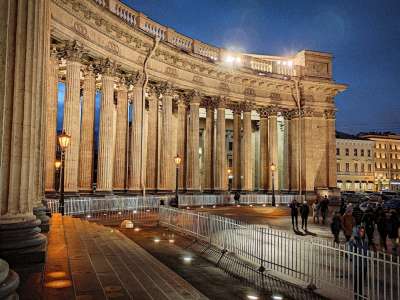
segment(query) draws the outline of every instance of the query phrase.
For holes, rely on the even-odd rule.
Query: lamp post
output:
[[[272,163],[270,167],[270,168],[272,175],[272,206],[276,206],[275,199],[275,194],[274,177],[274,171],[275,173],[276,168],[275,164]]]
[[[60,196],[59,207],[59,211],[63,216],[64,214],[64,178],[65,158],[65,151],[68,146],[69,146],[71,138],[71,136],[66,133],[64,129],[63,131],[58,137],[58,142],[61,149],[61,159],[60,180]]]
[[[229,167],[227,170],[228,176],[228,190],[230,193],[231,189],[231,182],[230,180],[232,171]]]
[[[61,164],[62,164],[61,160],[56,160],[55,163],[55,167],[56,171],[58,174],[59,175],[55,177],[58,178],[57,182],[56,191],[59,191],[60,185],[60,172]]]
[[[177,155],[174,159],[174,160],[176,167],[176,180],[175,197],[176,207],[179,207],[178,196],[179,178],[179,167],[182,159],[181,158],[178,154]]]

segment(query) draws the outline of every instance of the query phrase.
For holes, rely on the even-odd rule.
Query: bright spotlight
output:
[[[274,295],[273,294],[272,299],[277,300],[281,300],[284,298],[282,296],[278,295]]]
[[[174,239],[169,239],[169,243],[174,243],[175,242]]]
[[[292,67],[293,63],[292,61],[288,61],[288,66],[291,67]]]
[[[160,239],[159,238],[155,238],[154,241],[155,243],[159,243],[160,241]]]
[[[247,298],[251,300],[255,300],[259,299],[259,297],[252,295],[247,295]]]
[[[139,227],[135,227],[134,230],[136,232],[140,231],[140,228]]]
[[[234,57],[232,56],[226,56],[225,58],[225,62],[230,63],[232,63],[234,61]]]
[[[240,57],[236,57],[236,63],[240,63],[241,62],[241,58]]]
[[[184,262],[191,262],[192,261],[192,257],[186,256],[184,257],[183,258]]]

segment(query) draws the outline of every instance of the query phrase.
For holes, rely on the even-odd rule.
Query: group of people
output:
[[[335,210],[331,220],[330,227],[335,243],[340,243],[339,236],[342,231],[346,241],[348,244],[361,243],[363,247],[370,249],[376,249],[376,245],[374,241],[374,235],[377,230],[379,237],[379,243],[383,251],[387,251],[387,240],[391,239],[392,253],[397,255],[397,251],[400,223],[400,215],[394,210],[386,211],[379,203],[376,208],[368,207],[364,212],[359,205],[348,204],[342,199],[339,209]],[[292,225],[295,232],[299,232],[298,223],[298,214],[301,218],[301,228],[307,233],[307,225],[310,212],[310,207],[306,200],[299,204],[295,199],[289,204],[291,215]],[[316,200],[311,207],[313,220],[314,224],[326,224],[328,219],[329,211],[329,198],[326,196],[320,200]]]
[[[310,209],[309,205],[307,201],[303,201],[303,203],[298,203],[296,199],[294,199],[289,206],[291,210],[291,215],[293,230],[295,231],[299,231],[298,226],[298,216],[300,211],[300,213],[302,224],[302,229],[307,232],[307,226]],[[325,224],[328,214],[328,209],[329,201],[326,195],[321,201],[317,201],[313,203],[312,207],[313,215],[313,222],[319,224],[320,215],[322,219],[322,224]]]
[[[386,211],[379,203],[376,208],[368,207],[365,212],[361,210],[359,205],[354,205],[350,204],[346,205],[343,199],[339,210],[335,211],[331,224],[331,229],[335,242],[339,244],[339,235],[342,230],[347,242],[353,241],[359,239],[359,233],[361,229],[365,234],[369,250],[370,249],[376,249],[376,245],[374,239],[375,232],[377,231],[379,236],[379,242],[382,251],[387,251],[387,240],[390,239],[392,246],[392,254],[397,254],[397,243],[399,236],[399,232],[400,222],[398,213],[393,209]]]

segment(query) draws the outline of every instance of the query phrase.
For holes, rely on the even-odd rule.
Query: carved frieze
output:
[[[255,90],[252,88],[247,87],[247,88],[244,89],[244,95],[248,97],[255,97],[256,95]]]
[[[73,27],[75,32],[82,36],[83,37],[87,39],[89,39],[89,38],[86,26],[79,22],[74,22],[74,26]]]
[[[225,82],[220,82],[219,86],[219,90],[226,92],[229,92],[230,90],[229,85]]]
[[[307,75],[315,76],[328,77],[329,75],[329,67],[328,63],[312,61],[308,61],[306,65],[306,71]]]
[[[197,75],[195,75],[194,74],[193,79],[192,81],[197,84],[203,85],[204,83],[204,82],[202,77]]]
[[[178,76],[178,73],[176,69],[168,66],[165,69],[165,74],[172,76],[175,78],[179,77]]]
[[[112,41],[108,41],[106,46],[107,50],[116,55],[120,54],[119,53],[119,49],[118,45],[114,42]]]

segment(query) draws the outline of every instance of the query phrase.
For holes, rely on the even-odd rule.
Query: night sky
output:
[[[200,1],[178,0],[123,0],[131,7],[142,12],[152,19],[177,31],[215,46],[254,53],[276,55],[288,55],[303,49],[331,52],[334,56],[334,78],[337,82],[349,84],[348,90],[335,98],[338,109],[337,118],[337,130],[353,133],[361,131],[395,131],[400,133],[400,75],[400,0],[352,0],[342,1],[334,0],[292,1],[278,0],[274,1],[260,0],[204,0]]]

